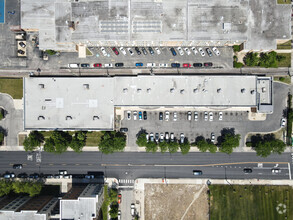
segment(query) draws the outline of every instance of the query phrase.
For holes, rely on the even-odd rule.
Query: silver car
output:
[[[207,121],[208,121],[208,112],[204,112],[204,120]]]
[[[177,121],[177,112],[174,112],[173,115],[173,121]]]

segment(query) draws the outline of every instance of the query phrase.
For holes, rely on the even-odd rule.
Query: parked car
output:
[[[13,167],[13,169],[22,169],[23,168],[22,164],[14,164]]]
[[[79,68],[79,63],[72,63],[67,65],[69,66],[67,67],[72,68]]]
[[[25,53],[25,51],[18,49],[20,50],[17,50],[18,53],[22,55],[26,54]]]
[[[277,168],[274,168],[270,171],[273,173],[281,173],[281,169]]]
[[[171,67],[175,68],[179,68],[180,67],[180,63],[173,63],[172,62]]]
[[[158,47],[155,47],[155,49],[158,55],[162,54],[161,53],[161,52]]]
[[[209,62],[203,64],[205,65],[203,66],[208,67],[212,67],[213,65],[213,63]]]
[[[207,121],[208,119],[208,112],[204,112],[204,120]]]
[[[81,66],[83,68],[89,68],[90,66],[90,64],[86,63],[82,63]]]
[[[136,67],[140,67],[143,66],[143,63],[136,63]]]
[[[174,133],[170,133],[170,141],[173,142],[174,142]]]
[[[123,67],[125,65],[122,63],[115,63],[115,67]]]
[[[106,56],[108,55],[104,47],[99,48],[101,49],[103,55]]]
[[[96,63],[92,65],[95,67],[102,67],[102,64],[100,63]]]
[[[159,120],[162,121],[163,119],[163,112],[160,112],[159,115]]]
[[[143,112],[139,111],[139,120],[142,120],[142,113]]]
[[[154,134],[152,133],[150,133],[150,141],[153,142],[154,142]]]
[[[223,113],[221,112],[219,112],[219,119],[220,121],[223,120]]]
[[[177,121],[177,112],[174,112],[173,115],[173,121]]]
[[[198,121],[198,112],[194,112],[194,120],[197,121]]]
[[[211,142],[214,143],[215,141],[215,134],[213,133],[211,133]]]
[[[118,57],[119,53],[116,47],[113,47],[112,49],[114,53],[115,53]]]
[[[131,215],[134,216],[135,214],[135,204],[133,202],[131,205]]]
[[[71,179],[72,177],[72,175],[66,174],[68,175],[64,175],[63,178],[66,179]]]
[[[137,111],[134,111],[133,114],[133,119],[136,120],[137,120]]]
[[[31,179],[38,179],[39,178],[39,174],[35,173],[34,174],[30,174],[29,177]]]
[[[134,54],[131,48],[127,48],[127,49],[132,57]]]
[[[193,175],[198,176],[203,174],[204,173],[200,170],[193,170]]]
[[[20,44],[19,45],[23,48],[27,47],[26,46],[26,43],[25,45],[22,41],[18,43]]]
[[[160,62],[159,67],[168,67],[168,64],[162,63],[161,64]]]
[[[163,142],[164,140],[164,134],[162,133],[160,133],[160,142]]]
[[[212,49],[214,53],[218,56],[220,55],[220,54],[219,50],[215,47],[212,48]]]
[[[193,63],[193,66],[196,67],[202,67],[203,66],[202,63]]]
[[[176,56],[177,54],[174,48],[172,47],[171,46],[170,50],[173,56]]]
[[[178,47],[177,49],[180,55],[183,56],[184,54],[184,53],[181,47]]]
[[[191,117],[192,113],[189,111],[188,110],[187,116],[187,120],[191,121]]]
[[[118,210],[118,220],[121,220],[121,210]]]
[[[250,168],[244,168],[243,171],[245,173],[252,173],[252,169]]]
[[[183,133],[181,133],[180,136],[180,143],[183,144],[184,142],[185,137]]]
[[[156,64],[154,63],[147,63],[147,67],[156,67]]]
[[[198,54],[198,52],[196,48],[194,47],[192,47],[191,50],[193,51],[194,55]]]
[[[118,194],[118,204],[121,204],[122,196],[121,194]]]
[[[147,112],[145,110],[143,113],[143,119],[146,120],[147,120]]]
[[[170,117],[170,115],[169,111],[165,111],[165,120],[168,121]]]
[[[154,51],[153,51],[152,47],[148,47],[148,49],[151,55],[154,55]]]
[[[184,68],[188,68],[192,66],[188,63],[184,63],[183,66]]]
[[[209,57],[212,57],[212,53],[210,49],[208,48],[206,48],[206,51]]]
[[[96,177],[93,175],[87,174],[86,176],[85,174],[85,179],[94,179]]]
[[[68,174],[67,170],[59,170],[59,174],[61,175],[65,175]]]
[[[149,135],[150,134],[146,133],[146,141],[149,142]]]
[[[130,120],[131,120],[131,111],[127,111],[127,119]]]
[[[55,177],[51,174],[46,174],[45,173],[44,178],[49,179],[51,179]]]
[[[287,119],[283,118],[281,120],[281,127],[284,128],[286,124],[286,120]]]
[[[169,142],[169,133],[167,132],[165,132],[165,138],[166,142]]]
[[[120,128],[120,132],[124,132],[124,133],[128,132],[128,128],[124,127],[125,128]]]
[[[21,173],[16,177],[21,178],[28,178],[28,175],[25,173]]]
[[[211,111],[209,114],[209,121],[213,121],[213,113]]]
[[[201,56],[205,56],[205,54],[202,48],[198,48],[198,50],[201,55]]]
[[[159,140],[159,133],[156,133],[155,136],[155,140],[158,144]]]
[[[135,51],[136,51],[138,55],[141,55],[141,52],[138,47],[135,47]]]
[[[124,48],[122,47],[119,48],[119,50],[123,53],[121,54],[126,55],[126,52]]]
[[[146,49],[143,47],[142,46],[142,51],[144,55],[147,55],[148,54]]]
[[[187,55],[190,55],[191,53],[189,49],[188,48],[184,48],[184,52],[185,51]]]
[[[113,66],[113,64],[111,63],[109,64],[105,64],[103,65],[107,68],[112,68]]]

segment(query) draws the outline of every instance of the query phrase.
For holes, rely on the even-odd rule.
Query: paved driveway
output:
[[[4,119],[0,121],[0,126],[4,128],[6,130],[7,134],[4,145],[9,146],[18,146],[18,133],[22,131],[23,131],[23,110],[21,110],[15,109],[12,97],[11,96],[6,94],[0,93],[0,106],[5,109],[6,112],[7,110],[7,114]]]

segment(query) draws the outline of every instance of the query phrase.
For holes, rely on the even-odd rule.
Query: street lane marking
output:
[[[289,174],[289,178],[291,181],[291,176],[290,163],[288,163]]]
[[[64,166],[67,164],[62,164]]]
[[[49,164],[49,166],[53,166],[55,164]]]
[[[213,164],[193,164],[185,165],[187,164],[182,165],[168,164],[162,165],[164,164],[101,164],[101,166],[136,166],[148,166],[167,167],[176,167],[180,166],[182,167],[199,166],[203,166],[201,167],[208,166],[219,166],[224,167],[221,165],[232,165],[239,164],[256,164],[260,162],[234,162],[236,163],[231,163]],[[261,163],[270,164],[288,164],[288,162],[263,162]]]
[[[81,164],[76,164],[74,165],[79,166]]]
[[[88,164],[88,166],[92,166],[94,164]]]

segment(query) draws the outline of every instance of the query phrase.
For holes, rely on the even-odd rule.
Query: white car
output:
[[[223,113],[221,112],[219,112],[219,120],[221,121],[223,118]]]
[[[214,53],[218,56],[220,55],[220,54],[219,50],[215,47],[212,48],[212,49]]]
[[[185,51],[187,55],[190,55],[191,53],[189,49],[188,48],[184,48],[184,52]]]
[[[201,55],[201,56],[205,56],[205,53],[202,48],[200,48],[198,49]]]
[[[109,64],[108,64],[103,65],[107,68],[112,68],[113,66],[113,64],[111,63]]]
[[[181,133],[180,136],[180,143],[183,144],[184,142],[185,137],[183,133]]]
[[[287,119],[283,118],[281,120],[281,127],[284,128],[286,124],[286,120]]]
[[[168,67],[168,64],[161,63],[160,62],[159,67]]]
[[[211,133],[211,142],[214,143],[215,141],[215,137],[214,133]]]
[[[271,171],[273,172],[271,173],[281,173],[281,170],[277,168],[273,168]]]
[[[108,55],[104,47],[101,47],[101,50],[104,56],[107,56]]]
[[[127,49],[129,52],[132,57],[134,54],[132,50],[130,49],[132,48],[127,48]]]
[[[191,121],[191,117],[192,113],[189,111],[188,110],[187,116],[187,120]]]
[[[204,112],[204,118],[206,122],[208,119],[208,113],[206,112]]]
[[[191,50],[193,51],[194,55],[198,54],[198,52],[196,48],[194,47],[192,47]]]
[[[136,120],[137,120],[137,111],[134,111],[133,114],[133,119]]]
[[[209,114],[209,121],[213,121],[213,113],[211,111]]]
[[[168,121],[170,117],[170,115],[169,111],[166,111],[165,114],[165,120]]]
[[[194,120],[197,121],[198,121],[198,112],[194,112]]]
[[[146,141],[149,142],[149,135],[150,134],[146,133]]]
[[[126,55],[126,52],[124,48],[122,47],[119,48],[119,50],[123,53],[121,54]]]
[[[181,47],[178,47],[177,49],[179,53],[181,56],[185,54],[184,53]]]
[[[155,47],[155,50],[159,56],[161,53],[161,52],[158,47]]]
[[[155,67],[157,65],[154,63],[147,63],[147,67]]]
[[[174,112],[173,115],[173,121],[177,121],[177,112]]]
[[[160,133],[160,142],[163,142],[164,140],[164,134],[162,133]]]

